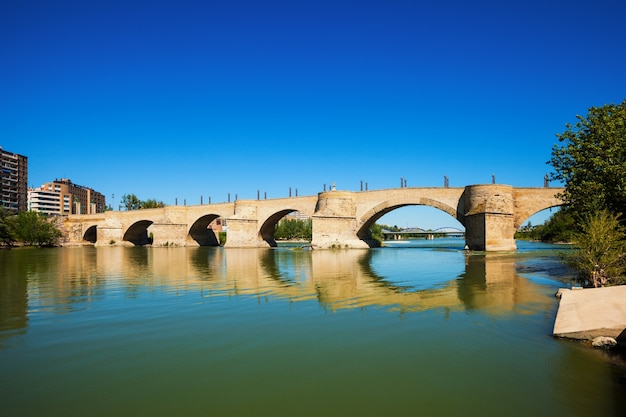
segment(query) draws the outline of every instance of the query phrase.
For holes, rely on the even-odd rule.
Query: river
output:
[[[570,285],[568,272],[558,261],[558,246],[519,241],[517,254],[466,253],[461,239],[441,239],[390,243],[378,249],[311,251],[288,245],[271,249],[110,247],[0,250],[0,414],[8,416],[290,416],[622,416],[626,414],[625,370],[617,355],[573,341],[552,338],[551,334],[558,303],[556,289]]]

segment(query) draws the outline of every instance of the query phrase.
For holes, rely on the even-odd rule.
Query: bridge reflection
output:
[[[131,297],[152,287],[203,298],[238,296],[288,300],[292,302],[316,301],[322,308],[333,311],[344,309],[375,307],[401,313],[432,309],[457,310],[481,310],[493,314],[522,313],[555,303],[553,297],[546,295],[541,287],[517,274],[515,254],[486,253],[482,254],[457,253],[464,260],[458,264],[459,271],[443,278],[441,282],[425,288],[418,288],[395,281],[394,277],[374,270],[376,251],[360,250],[317,251],[245,248],[159,248],[121,247],[105,248],[84,247],[42,251],[48,260],[23,265],[31,266],[5,271],[7,263],[0,267],[3,291],[22,292],[22,296],[14,294],[0,311],[0,329],[24,329],[28,325],[27,314],[30,300],[27,294],[38,294],[40,304],[54,306],[58,314],[85,308],[85,304],[105,296],[111,286]],[[30,255],[27,251],[14,251],[15,254]]]

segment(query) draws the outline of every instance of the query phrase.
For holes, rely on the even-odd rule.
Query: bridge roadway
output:
[[[162,208],[131,211],[112,211],[91,215],[70,215],[65,222],[68,245],[93,242],[96,246],[141,245],[151,241],[153,246],[193,246],[218,245],[218,238],[208,224],[219,218],[225,219],[227,230],[226,247],[275,247],[274,227],[281,218],[295,210],[311,217],[313,232],[311,245],[315,249],[344,248],[366,248],[377,246],[378,242],[372,239],[369,229],[381,217],[397,208],[414,205],[425,205],[444,211],[460,222],[466,229],[465,239],[469,250],[488,251],[510,251],[516,249],[514,233],[530,216],[547,208],[559,206],[564,203],[556,196],[564,190],[557,188],[518,188],[496,183],[453,188],[428,187],[399,188],[356,192],[335,190],[307,196],[261,200],[239,200],[229,203],[189,206],[169,206]]]

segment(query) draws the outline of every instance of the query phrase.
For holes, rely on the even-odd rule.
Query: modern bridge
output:
[[[521,188],[497,184],[480,184],[463,187],[408,187],[357,192],[333,190],[321,192],[316,195],[262,200],[238,200],[234,202],[191,206],[169,206],[161,208],[130,211],[111,211],[90,215],[69,215],[65,223],[68,238],[66,244],[93,243],[97,246],[121,246],[141,245],[150,242],[154,246],[218,246],[219,240],[209,225],[218,218],[225,219],[227,226],[227,239],[224,247],[275,247],[274,229],[279,220],[291,212],[298,211],[312,218],[312,249],[348,248],[369,248],[379,245],[371,236],[370,227],[385,214],[402,207],[414,205],[430,206],[448,213],[465,227],[466,246],[471,250],[486,251],[511,251],[516,249],[514,233],[532,215],[545,209],[562,205],[563,201],[558,196],[563,188]]]
[[[435,237],[464,237],[465,233],[464,231],[453,227],[443,227],[432,230],[427,230],[420,228],[410,228],[394,231],[383,229],[382,232],[384,240],[398,240],[410,238],[414,236],[424,239],[432,239]]]

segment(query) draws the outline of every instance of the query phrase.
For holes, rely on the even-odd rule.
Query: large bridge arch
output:
[[[190,246],[198,245],[199,246],[219,246],[219,238],[215,231],[209,228],[209,225],[221,217],[217,214],[208,214],[196,219],[189,229],[187,236],[187,244]]]
[[[88,227],[87,227],[83,234],[83,241],[89,242],[95,244],[97,240],[97,225],[92,225]]]
[[[383,201],[363,214],[359,221],[360,226],[357,231],[357,237],[367,243],[372,239],[370,231],[371,226],[383,216],[399,208],[411,206],[428,206],[442,211],[450,215],[463,224],[462,219],[459,218],[456,208],[451,207],[447,204],[440,201],[425,197],[421,197],[417,199],[411,199],[395,198]]]
[[[563,206],[564,203],[555,189],[545,188],[532,188],[528,189],[514,189],[515,204],[514,225],[516,231],[521,226],[532,216],[543,210]]]
[[[269,216],[262,224],[259,229],[259,239],[267,243],[268,246],[273,247],[277,246],[274,235],[275,228],[279,221],[287,215],[298,210],[292,209],[283,209]]]
[[[137,246],[141,246],[152,243],[148,233],[148,228],[154,223],[150,220],[139,220],[131,225],[125,232],[123,236],[123,240],[130,242]]]
[[[542,208],[532,212],[521,214],[516,218],[515,226],[516,228],[517,229],[527,223],[530,218],[539,213],[545,210],[556,208],[559,208],[563,206],[563,204],[557,204],[559,205],[555,205]]]
[[[303,196],[268,200],[237,200],[235,207],[235,214],[227,218],[228,225],[227,236],[225,247],[273,247],[277,246],[274,236],[275,225],[287,214],[296,211],[310,217],[314,215],[318,200],[317,196]]]

